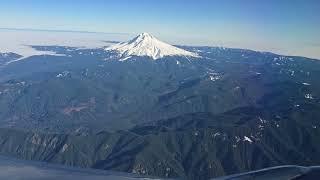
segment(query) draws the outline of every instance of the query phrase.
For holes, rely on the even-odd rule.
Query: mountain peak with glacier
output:
[[[137,36],[131,40],[117,44],[114,45],[106,48],[107,51],[113,51],[117,52],[119,56],[122,60],[126,60],[128,58],[132,56],[146,56],[150,57],[154,60],[165,57],[166,56],[182,56],[195,57],[199,57],[196,53],[190,52],[180,48],[171,45],[161,41],[152,35],[148,33],[142,33]]]

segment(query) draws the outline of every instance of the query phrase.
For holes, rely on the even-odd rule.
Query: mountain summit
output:
[[[195,53],[190,52],[176,47],[166,43],[159,40],[153,36],[147,33],[142,33],[133,39],[129,41],[117,44],[114,45],[106,48],[107,51],[114,51],[118,52],[120,57],[124,60],[132,56],[146,56],[150,57],[155,60],[166,56],[184,56],[197,57],[199,56]]]

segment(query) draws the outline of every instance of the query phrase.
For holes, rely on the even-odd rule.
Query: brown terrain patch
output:
[[[88,102],[81,103],[75,106],[67,107],[62,110],[62,113],[66,115],[70,115],[74,112],[79,112],[85,109],[87,109],[93,107],[94,107],[95,103],[96,103],[95,101],[95,97],[91,97]]]

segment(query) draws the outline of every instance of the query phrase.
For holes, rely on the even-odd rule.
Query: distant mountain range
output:
[[[128,42],[120,43],[108,48],[86,49],[63,46],[32,46],[38,51],[49,51],[63,56],[42,55],[33,56],[14,62],[20,55],[13,53],[0,54],[0,150],[1,154],[29,160],[37,160],[73,166],[112,170],[166,178],[205,179],[269,167],[290,164],[309,166],[320,164],[320,146],[318,142],[320,137],[320,82],[320,61],[302,57],[284,56],[271,53],[239,49],[212,47],[171,46],[160,41],[148,34],[142,34]]]

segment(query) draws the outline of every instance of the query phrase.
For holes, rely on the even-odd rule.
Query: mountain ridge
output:
[[[29,160],[37,160],[73,166],[119,171],[166,178],[199,179],[206,179],[279,165],[293,164],[307,166],[320,164],[318,140],[320,136],[318,116],[320,118],[320,86],[318,82],[320,61],[299,57],[291,57],[240,49],[200,47],[181,47],[191,52],[197,52],[202,58],[188,58],[177,56],[170,56],[154,61],[148,57],[134,56],[123,63],[113,56],[115,52],[108,52],[103,49],[80,49],[67,47],[37,46],[39,50],[50,50],[67,56],[35,56],[0,68],[0,117],[1,121],[0,132],[1,154]],[[4,62],[16,57],[11,54]]]

